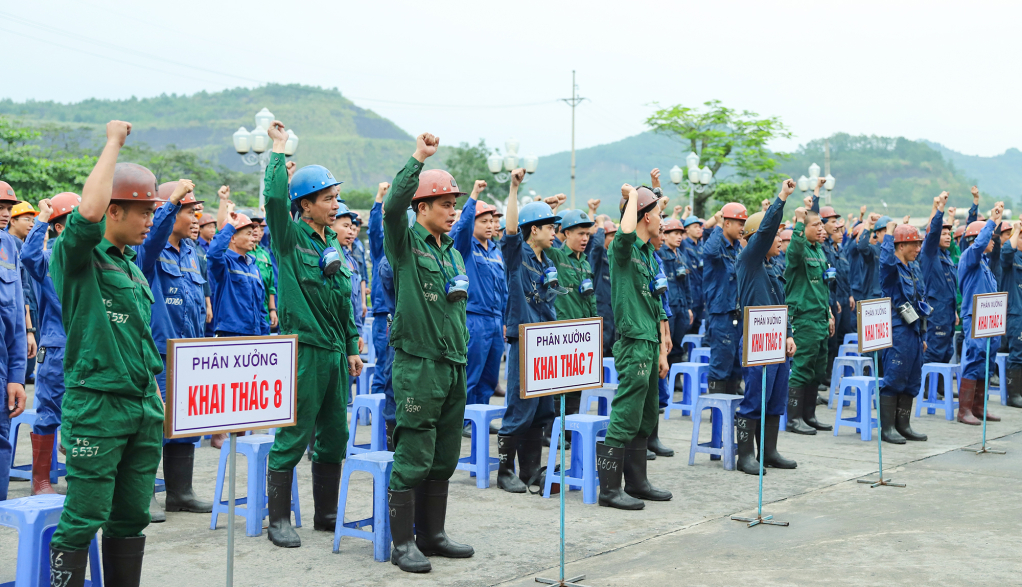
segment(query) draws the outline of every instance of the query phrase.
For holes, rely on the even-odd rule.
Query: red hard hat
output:
[[[199,226],[201,227],[207,224],[214,223],[216,222],[216,218],[211,214],[207,213],[203,213],[199,219]]]
[[[158,202],[162,200],[159,196],[155,175],[145,167],[134,163],[117,163],[115,169],[111,200],[116,201]]]
[[[825,206],[820,209],[820,216],[823,218],[827,218],[840,217],[840,215],[835,211],[833,207],[829,206]]]
[[[961,238],[965,231],[965,227],[963,226],[959,226],[954,232],[954,238]]]
[[[616,233],[617,227],[613,222],[608,220],[604,222],[604,226],[603,226],[606,235],[610,235]]]
[[[853,228],[852,233],[853,237],[857,239],[858,237],[861,233],[864,228],[865,224],[863,223],[859,223]]]
[[[637,213],[642,214],[649,211],[652,206],[658,202],[659,198],[652,190],[643,186],[636,189],[637,197]],[[622,197],[619,203],[619,210],[623,213],[628,201],[627,197]]]
[[[685,230],[680,220],[672,218],[665,220],[663,227],[665,233],[673,231],[680,231]]]
[[[913,226],[906,224],[898,224],[894,231],[894,244],[909,242],[918,242],[922,240],[918,230]]]
[[[53,211],[48,222],[53,222],[71,213],[72,210],[80,204],[81,200],[80,195],[70,192],[64,192],[54,196],[49,202]]]
[[[256,225],[247,215],[243,214],[236,214],[235,217],[230,220],[231,225],[238,231],[239,231],[250,226],[254,226]]]
[[[9,202],[15,204],[19,202],[12,187],[6,182],[0,180],[0,202]]]
[[[158,192],[158,196],[160,200],[169,201],[170,197],[178,185],[179,181],[171,181],[159,185]],[[204,200],[196,200],[193,192],[189,192],[181,199],[180,204],[181,206],[198,204],[199,203],[204,203]]]
[[[423,171],[420,175],[418,188],[412,199],[414,201],[436,197],[448,194],[453,194],[456,196],[465,195],[465,192],[461,191],[452,175],[447,171],[436,169]]]
[[[747,220],[748,216],[747,211],[745,206],[739,203],[732,202],[724,205],[721,211],[723,219],[742,220]]]
[[[972,237],[977,236],[980,232],[986,225],[986,221],[978,220],[969,224],[966,229],[965,234],[966,237]]]
[[[948,215],[944,215],[943,217],[942,226],[945,227],[953,227],[954,221],[954,217]]]
[[[484,202],[479,202],[476,207],[475,217],[477,218],[484,214],[491,213],[495,217],[499,215],[495,206]]]
[[[780,236],[782,241],[790,241],[792,237],[793,231],[790,229],[786,229],[782,231],[781,230]]]
[[[1000,230],[1003,234],[1003,232],[1008,232],[1012,230],[1012,226],[1011,222],[1006,221],[1002,221]]]

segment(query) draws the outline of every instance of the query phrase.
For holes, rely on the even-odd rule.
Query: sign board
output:
[[[788,310],[787,306],[760,306],[744,308],[743,343],[743,356],[742,363],[744,367],[750,367],[782,363],[786,361],[787,316]]]
[[[602,318],[591,318],[519,325],[520,397],[524,399],[601,387],[603,383],[602,332]]]
[[[858,352],[862,353],[878,351],[893,346],[892,319],[892,310],[890,297],[857,302],[858,342]]]
[[[1006,334],[1006,316],[1008,301],[1008,294],[1004,292],[986,294],[974,294],[973,299],[972,322],[971,334],[972,338],[985,338],[1001,336]]]
[[[278,336],[171,339],[167,341],[167,382],[164,434],[167,439],[296,425],[296,381],[297,335]]]

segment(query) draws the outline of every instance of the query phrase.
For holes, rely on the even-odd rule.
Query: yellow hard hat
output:
[[[765,215],[765,213],[761,211],[748,216],[744,228],[744,232],[743,236],[747,239],[754,233],[757,231]]]
[[[38,216],[39,212],[35,210],[31,204],[26,201],[22,201],[13,206],[11,213],[12,218],[27,214],[32,214],[33,217]]]

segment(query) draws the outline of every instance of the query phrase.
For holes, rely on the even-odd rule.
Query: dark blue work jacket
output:
[[[504,307],[508,292],[508,282],[505,275],[504,260],[499,247],[492,242],[486,243],[486,248],[473,234],[476,214],[477,200],[469,198],[463,207],[461,216],[450,232],[455,247],[463,257],[469,282],[469,294],[466,312],[479,315],[499,317],[504,316]]]
[[[62,309],[60,300],[56,293],[49,271],[50,250],[43,249],[49,224],[37,221],[29,233],[22,248],[22,262],[29,275],[38,284],[40,321],[37,328],[39,338],[37,343],[41,347],[65,347],[66,337],[62,321]]]

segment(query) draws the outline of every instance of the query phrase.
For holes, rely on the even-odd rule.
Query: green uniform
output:
[[[813,386],[826,381],[829,329],[829,289],[823,277],[828,265],[825,254],[820,244],[809,244],[805,236],[805,225],[800,222],[795,225],[786,256],[785,283],[786,300],[792,324],[792,334],[797,350],[792,360],[792,371],[789,381],[789,388]]]
[[[551,247],[545,251],[557,268],[560,285],[568,290],[567,294],[557,296],[555,300],[555,307],[558,320],[593,318],[599,315],[596,308],[595,283],[592,270],[585,253],[575,253],[566,246],[561,248]],[[565,394],[568,413],[577,413],[582,392],[572,392]],[[592,295],[584,296],[579,293],[579,286],[584,279],[592,280],[594,289]]]
[[[660,298],[652,295],[650,285],[659,271],[653,246],[638,240],[636,232],[626,233],[619,231],[609,250],[611,282],[611,300],[617,331],[620,337],[613,347],[615,365],[620,383],[612,404],[611,418],[605,442],[608,446],[623,447],[637,437],[648,437],[654,430],[658,414],[660,338],[660,321],[667,319]]]
[[[316,431],[312,460],[323,464],[339,464],[343,459],[348,436],[346,409],[349,386],[347,356],[358,355],[358,334],[352,313],[350,271],[343,263],[338,273],[328,278],[324,277],[319,266],[320,257],[327,246],[340,250],[335,232],[325,227],[325,241],[304,221],[296,222],[291,218],[285,155],[273,152],[266,172],[265,183],[267,222],[272,235],[271,245],[278,263],[278,272],[280,333],[298,335],[297,396],[297,422],[295,426],[278,428],[269,459],[269,468],[278,471],[288,471],[297,465]]]
[[[466,325],[466,301],[447,302],[445,287],[449,279],[466,273],[463,260],[449,236],[442,234],[440,243],[419,223],[409,228],[405,212],[418,187],[422,164],[411,157],[395,179],[384,208],[384,242],[385,252],[394,273],[395,311],[390,333],[390,343],[395,349],[392,373],[396,407],[395,446],[394,464],[390,484],[391,490],[402,491],[416,487],[424,480],[448,480],[454,472],[460,455],[461,436],[467,392],[466,367],[468,332]]]
[[[61,551],[86,549],[101,527],[105,536],[115,538],[138,537],[150,522],[149,504],[162,451],[163,404],[154,377],[164,369],[150,329],[151,308],[154,298],[140,269],[132,262],[136,253],[128,247],[122,252],[104,238],[105,218],[96,224],[88,221],[75,209],[70,215],[64,230],[53,246],[51,268],[55,289],[62,302],[62,322],[68,335],[65,351],[65,388],[61,440],[65,448],[68,490],[60,520],[52,544]]]
[[[256,249],[247,253],[255,258],[260,277],[263,284],[265,293],[264,298],[264,315],[267,325],[271,324],[269,313],[270,307],[270,296],[276,296],[277,290],[273,270],[272,261],[269,252],[261,245],[257,245]]]

